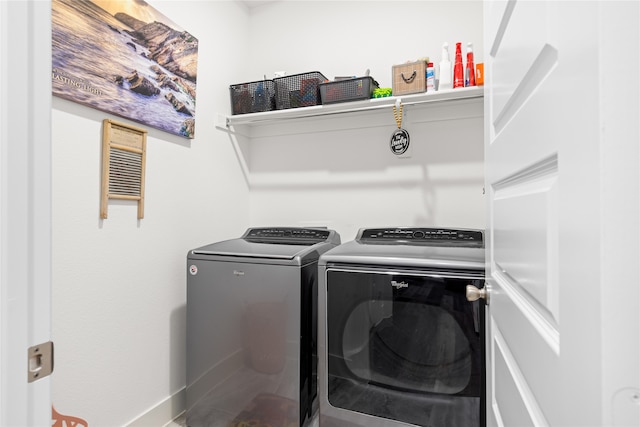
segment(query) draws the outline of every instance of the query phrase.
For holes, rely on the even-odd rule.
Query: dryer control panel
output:
[[[477,230],[463,229],[431,228],[396,227],[394,228],[384,228],[364,229],[360,230],[356,240],[362,243],[371,244],[414,244],[475,247],[483,247],[483,230]]]
[[[335,237],[335,232],[322,228],[308,228],[286,227],[269,227],[265,228],[249,228],[242,237],[245,240],[260,243],[270,243],[310,245],[322,242],[330,241]]]

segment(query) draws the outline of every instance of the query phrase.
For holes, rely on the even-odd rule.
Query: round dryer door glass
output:
[[[345,323],[342,347],[346,365],[353,374],[364,380],[399,388],[418,391],[454,394],[463,391],[471,380],[473,351],[460,325],[449,311],[440,307],[405,301],[378,300],[361,303],[355,307]],[[363,323],[367,325],[368,333],[365,341],[357,337]]]

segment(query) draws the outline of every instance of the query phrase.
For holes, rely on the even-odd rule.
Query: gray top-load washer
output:
[[[466,286],[483,287],[485,264],[483,231],[470,229],[390,227],[386,228],[360,229],[356,239],[324,253],[319,260],[318,366],[320,424],[324,427],[390,427],[423,426],[479,427],[485,424],[484,302],[466,300]]]
[[[187,364],[186,419],[189,427],[238,426],[253,422],[275,425],[303,425],[309,422],[317,406],[317,262],[321,254],[340,244],[340,236],[335,231],[324,228],[265,227],[248,229],[240,238],[218,242],[189,251],[187,258]]]

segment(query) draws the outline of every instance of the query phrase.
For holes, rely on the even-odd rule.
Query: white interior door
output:
[[[489,208],[487,237],[489,304],[488,308],[487,425],[492,426],[640,426],[638,283],[639,192],[638,115],[638,2],[486,1],[485,6],[486,83],[485,110],[486,182]]]
[[[50,341],[51,295],[51,93],[50,81],[51,59],[51,6],[49,1],[24,1],[0,0],[0,238],[0,426],[51,426],[50,376],[28,382],[30,374],[40,377],[43,362],[36,357],[28,363],[28,348]],[[42,346],[37,349],[42,356]]]

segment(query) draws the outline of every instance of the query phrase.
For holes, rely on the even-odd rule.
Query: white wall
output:
[[[248,191],[232,147],[221,132],[215,130],[213,119],[215,113],[229,109],[228,82],[236,76],[234,68],[243,69],[242,57],[236,54],[246,50],[247,34],[237,29],[246,27],[246,11],[234,2],[152,1],[151,5],[199,38],[196,138],[189,140],[149,128],[147,148],[145,218],[136,220],[136,203],[109,202],[108,219],[99,220],[102,119],[109,117],[119,121],[125,120],[57,98],[53,99],[53,336],[56,350],[55,372],[52,378],[53,402],[59,412],[85,418],[92,427],[125,425],[175,393],[180,401],[180,390],[185,386],[185,257],[189,249],[214,241],[239,235],[248,224]]]
[[[252,10],[249,32],[251,51],[246,55],[252,59],[246,78],[256,80],[266,74],[270,79],[275,71],[285,71],[290,75],[314,70],[319,71],[331,79],[336,76],[355,75],[361,76],[367,68],[382,87],[391,87],[392,66],[423,57],[429,57],[436,65],[440,60],[442,42],[448,42],[450,55],[453,62],[456,42],[462,42],[464,60],[466,44],[472,41],[477,62],[481,62],[484,54],[482,27],[482,0],[453,1],[399,1],[395,0],[379,1],[354,0],[348,1],[323,1],[292,0],[272,2]]]
[[[339,231],[344,241],[354,239],[358,228],[370,226],[444,226],[485,228],[483,185],[484,175],[482,102],[473,105],[442,106],[417,109],[406,107],[403,127],[410,132],[413,151],[411,159],[399,159],[389,150],[389,139],[396,126],[391,108],[375,114],[273,125],[251,140],[240,135],[234,136],[246,160],[251,192],[251,225],[326,225]],[[251,75],[246,76],[248,82],[284,69],[289,75],[316,70],[331,79],[335,76],[362,75],[367,67],[382,87],[392,87],[392,66],[427,56],[436,64],[440,61],[442,43],[447,40],[452,61],[456,42],[462,42],[464,58],[466,42],[473,42],[476,62],[482,61],[484,51],[482,29],[482,1],[348,1],[334,2],[312,1],[281,1],[254,9],[250,17]]]
[[[201,1],[153,0],[149,3],[199,38],[198,93],[196,139],[190,141],[149,128],[147,163],[145,219],[137,221],[135,204],[110,202],[108,220],[99,220],[101,121],[109,115],[54,97],[53,108],[53,337],[56,347],[56,369],[52,380],[54,405],[61,412],[85,418],[92,427],[125,425],[167,401],[180,411],[181,391],[185,384],[185,257],[188,249],[214,241],[237,236],[249,225],[327,225],[341,232],[344,241],[352,239],[359,227],[369,225],[440,225],[484,227],[482,128],[482,104],[406,110],[405,124],[415,142],[411,159],[397,159],[389,152],[388,141],[395,124],[390,111],[363,116],[306,122],[262,130],[261,137],[253,140],[216,130],[213,119],[229,112],[229,84],[256,80],[282,70],[292,73],[317,70],[328,76],[363,73],[367,67],[382,86],[391,87],[391,65],[429,55],[439,60],[441,42],[473,41],[478,62],[482,57],[482,2],[412,2],[384,1],[331,2],[287,1],[268,2],[249,11],[234,1]],[[461,114],[464,120],[450,120]]]

